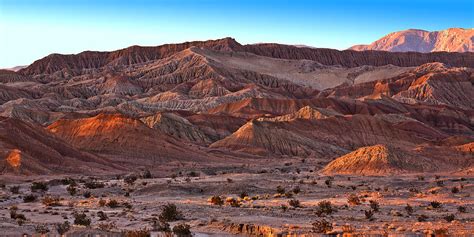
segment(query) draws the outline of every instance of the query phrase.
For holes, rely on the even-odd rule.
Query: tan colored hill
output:
[[[329,174],[347,174],[370,175],[383,175],[404,173],[411,172],[426,172],[436,170],[442,164],[436,164],[426,158],[406,153],[398,149],[389,147],[385,145],[373,145],[375,146],[362,147],[350,153],[340,157],[329,163],[323,170],[324,173]]]
[[[100,157],[75,149],[71,145],[49,133],[41,127],[29,124],[16,119],[0,117],[0,172],[4,174],[8,173],[30,175],[35,175],[71,173],[75,174],[79,173],[88,174],[99,172],[104,174],[117,171],[123,169],[120,165],[112,163],[107,159]]]
[[[350,48],[352,50],[361,51],[370,50],[374,50],[396,52],[419,52],[423,53],[443,51],[448,52],[474,52],[474,29],[452,28],[444,30],[430,32],[428,31],[412,29],[391,33],[376,41],[368,45],[357,45]]]

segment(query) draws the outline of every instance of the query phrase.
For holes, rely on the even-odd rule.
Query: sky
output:
[[[288,44],[298,44],[326,48],[345,49],[356,44],[368,44],[391,32],[408,29],[440,30],[453,27],[474,28],[474,0],[388,0],[384,1],[366,0],[330,0],[326,1],[310,0],[156,0],[133,0],[127,1],[115,0],[0,0],[0,68],[7,68],[20,65],[27,65],[52,53],[72,54],[87,50],[110,51],[134,45],[152,46],[161,44],[232,37],[242,44],[269,42]]]

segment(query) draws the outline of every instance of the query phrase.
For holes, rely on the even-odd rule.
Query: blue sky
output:
[[[288,44],[302,44],[318,47],[345,49],[355,44],[369,43],[391,32],[410,28],[430,30],[439,30],[453,27],[474,28],[474,1],[458,0],[443,1],[435,0],[389,0],[385,1],[363,0],[335,0],[331,1],[287,0],[236,0],[230,1],[220,0],[137,0],[133,1],[91,0],[0,0],[0,68],[29,64],[38,59],[52,53],[78,53],[85,50],[109,51],[133,45],[158,45],[166,43],[213,39],[231,36],[241,43],[274,42]]]

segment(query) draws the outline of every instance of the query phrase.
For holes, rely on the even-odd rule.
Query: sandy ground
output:
[[[446,175],[411,175],[391,177],[323,176],[318,173],[320,166],[316,163],[298,159],[257,167],[247,164],[236,166],[211,168],[181,167],[167,174],[151,174],[162,178],[139,178],[132,184],[125,183],[123,177],[97,177],[96,182],[105,184],[102,188],[92,189],[84,187],[90,177],[72,177],[77,183],[77,195],[71,196],[67,191],[68,185],[63,184],[57,177],[44,177],[21,181],[3,180],[4,187],[0,191],[0,228],[3,235],[33,234],[43,228],[49,230],[51,234],[56,234],[56,225],[65,221],[71,222],[71,233],[99,233],[100,229],[119,233],[128,230],[153,229],[153,220],[160,216],[162,204],[174,203],[183,215],[183,219],[170,222],[171,227],[179,223],[189,224],[196,236],[228,236],[232,234],[240,234],[278,236],[290,234],[311,236],[317,234],[311,223],[325,219],[333,228],[327,233],[339,233],[346,232],[370,234],[396,234],[400,236],[421,236],[427,233],[445,233],[468,236],[474,232],[474,177],[457,177]],[[90,227],[74,225],[74,212],[83,213],[92,220]],[[335,211],[331,214],[317,215],[318,205],[320,201],[330,201]],[[31,192],[31,181],[43,181],[48,183],[48,191]],[[47,196],[60,197],[59,206],[47,206],[41,202]],[[10,214],[12,207],[26,218],[20,227],[17,219],[12,219]],[[379,204],[379,210],[374,211],[371,218],[366,218],[365,211],[372,210],[370,204],[371,199]],[[209,199],[213,196],[221,196],[225,203],[221,206],[210,204]],[[118,207],[100,206],[100,201],[107,203],[111,200],[118,200]],[[352,194],[359,198],[360,204],[356,205],[348,203],[348,197]],[[23,198],[31,193],[38,197],[36,201],[25,203]],[[241,207],[233,207],[225,200],[232,196]],[[288,202],[293,199],[300,201],[300,207],[292,207]],[[109,219],[101,221],[98,216],[99,211],[105,212]],[[12,186],[19,186],[19,194],[13,194],[10,190]],[[285,189],[283,196],[277,193],[278,185]],[[408,214],[406,210],[407,203],[413,208],[413,213]],[[442,205],[436,209],[431,206],[434,200]],[[91,192],[91,198],[84,197],[84,192]],[[454,221],[445,217],[452,214]],[[465,212],[459,210],[460,205],[465,208]],[[424,216],[426,220],[418,220]]]

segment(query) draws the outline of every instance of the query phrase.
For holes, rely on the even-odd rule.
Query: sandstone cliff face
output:
[[[359,51],[370,50],[375,50],[397,52],[420,52],[424,53],[440,51],[451,52],[474,52],[474,46],[473,42],[474,36],[474,29],[451,28],[444,30],[431,32],[422,30],[411,29],[397,32],[391,33],[376,41],[369,45],[357,45],[350,48],[350,49]]]

